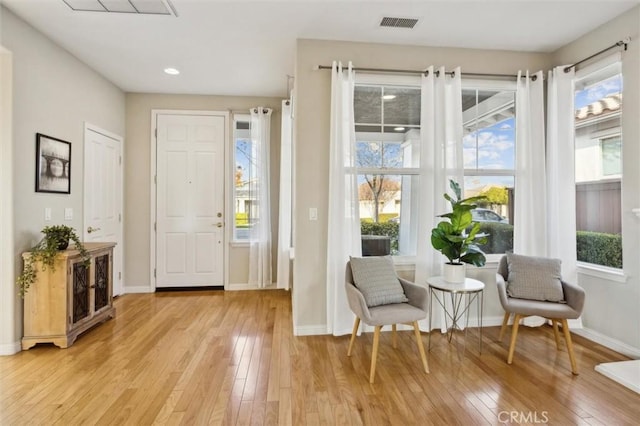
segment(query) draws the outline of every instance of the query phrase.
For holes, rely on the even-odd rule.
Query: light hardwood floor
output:
[[[477,342],[470,332],[464,354],[435,334],[429,358],[430,374],[423,373],[412,331],[399,331],[398,349],[393,350],[390,333],[382,333],[375,384],[368,383],[372,336],[367,332],[355,341],[353,357],[346,357],[349,337],[315,336],[293,337],[290,293],[280,291],[225,292],[205,291],[120,296],[116,301],[117,317],[85,333],[68,350],[42,344],[13,356],[0,357],[0,425],[175,424],[276,424],[295,425],[372,424],[415,425],[527,423],[610,425],[638,424],[640,417],[640,396],[592,370],[597,363],[627,359],[619,354],[574,335],[575,350],[580,376],[572,376],[566,351],[557,351],[551,327],[533,330],[521,327],[513,365],[506,365],[507,342],[497,343],[498,328],[485,328],[482,355],[478,354]]]

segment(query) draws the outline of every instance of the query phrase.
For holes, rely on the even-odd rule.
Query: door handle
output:
[[[89,233],[100,231],[100,228],[94,228],[90,226],[87,229],[87,233],[88,233],[91,234]]]
[[[223,227],[223,222],[218,222],[214,225],[219,228]]]

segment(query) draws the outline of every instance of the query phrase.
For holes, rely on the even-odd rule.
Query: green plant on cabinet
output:
[[[56,257],[61,250],[65,250],[68,246],[70,241],[73,241],[87,267],[90,261],[90,256],[73,228],[65,225],[45,226],[41,231],[45,235],[35,246],[31,248],[29,256],[25,258],[23,270],[16,280],[19,290],[20,297],[24,297],[30,286],[35,282],[38,270],[35,265],[38,261],[42,263],[42,272],[49,268],[53,271]]]

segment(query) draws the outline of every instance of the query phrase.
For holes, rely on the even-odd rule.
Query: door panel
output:
[[[216,241],[216,237],[214,233],[198,233],[196,236],[196,254],[195,273],[210,273],[214,272],[213,266],[209,259],[217,256],[216,249],[217,246]]]
[[[89,127],[85,130],[84,197],[84,220],[83,241],[88,242],[116,242],[113,255],[113,272],[114,282],[113,289],[114,295],[122,294],[122,276],[123,254],[122,231],[122,175],[121,152],[121,140],[114,137],[108,136]]]
[[[187,215],[187,205],[188,167],[188,160],[186,152],[167,152],[164,156],[164,169],[167,171],[166,176],[166,193],[163,197],[166,211],[166,217],[183,218]]]
[[[224,116],[211,116],[158,114],[157,122],[157,190],[156,287],[223,286],[223,270],[224,258],[223,254],[224,170],[224,153],[226,120]]]

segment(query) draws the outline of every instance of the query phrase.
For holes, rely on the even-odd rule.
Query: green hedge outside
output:
[[[480,222],[480,231],[489,235],[488,242],[480,247],[484,252],[486,254],[502,254],[513,250],[513,226],[507,223],[493,222]]]
[[[396,254],[399,248],[398,241],[399,223],[395,222],[389,222],[380,223],[370,222],[365,219],[361,220],[361,235],[383,235],[391,237],[391,254]]]
[[[385,223],[394,218],[398,217],[398,213],[380,213],[379,216],[379,223]],[[374,222],[373,218],[367,217],[368,218],[363,218],[362,217],[361,222],[374,223]]]
[[[583,231],[577,231],[577,260],[584,262],[615,268],[622,268],[622,235]],[[480,222],[480,231],[490,235],[487,244],[481,245],[481,249],[487,254],[501,254],[513,250],[513,225],[496,222]],[[391,237],[391,254],[398,253],[398,243],[399,223],[393,222],[376,223],[363,219],[361,223],[361,235],[385,235]]]
[[[577,260],[589,263],[616,268],[622,268],[622,236],[619,234],[612,234],[584,231],[577,231]]]

